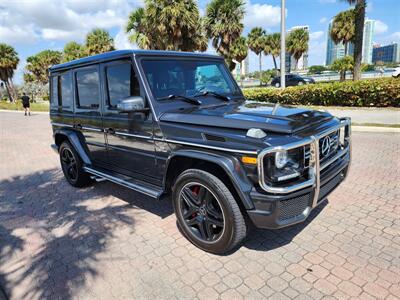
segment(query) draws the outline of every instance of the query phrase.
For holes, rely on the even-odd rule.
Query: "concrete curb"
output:
[[[22,110],[6,110],[0,109],[0,112],[6,112],[23,114],[25,112]],[[47,112],[39,111],[32,111],[31,109],[31,113],[34,114],[49,114],[49,112],[45,111]]]

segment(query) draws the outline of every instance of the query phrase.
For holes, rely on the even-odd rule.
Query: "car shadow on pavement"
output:
[[[243,246],[250,249],[261,251],[269,251],[283,246],[288,244],[302,231],[315,219],[328,203],[328,200],[326,200],[321,203],[313,210],[305,221],[291,226],[279,229],[272,230],[264,229],[260,229],[253,227],[252,225],[246,241]]]
[[[84,189],[76,189],[70,186],[64,179],[61,171],[53,169],[22,176],[17,176],[0,182],[0,284],[9,298],[28,299],[54,299],[62,295],[62,299],[70,299],[74,297],[74,292],[78,291],[90,279],[97,276],[96,266],[99,259],[98,255],[105,251],[108,243],[115,235],[115,231],[126,225],[134,231],[134,221],[131,213],[132,205],[105,196],[114,187],[106,186],[98,188],[89,187]]]

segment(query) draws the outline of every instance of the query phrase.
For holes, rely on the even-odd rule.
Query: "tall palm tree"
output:
[[[331,69],[340,73],[340,81],[344,81],[345,79],[345,72],[348,70],[353,70],[354,66],[354,61],[353,57],[349,56],[348,56],[343,57],[343,58],[335,60],[331,66]]]
[[[265,40],[264,53],[266,55],[270,55],[272,56],[274,65],[275,71],[277,71],[277,64],[276,59],[280,54],[280,33],[274,33],[266,36]]]
[[[145,0],[145,8],[139,8],[133,11],[129,17],[126,30],[130,35],[130,41],[138,44],[140,48],[149,49],[184,51],[205,51],[207,48],[207,40],[205,36],[204,30],[197,3],[193,0],[180,1],[158,0]]]
[[[48,71],[51,66],[60,63],[62,58],[62,53],[58,51],[49,50],[45,50],[27,58],[27,62],[26,69],[28,75],[24,75],[24,78],[28,79],[29,81],[33,81],[38,83],[44,85],[48,83]]]
[[[332,39],[336,44],[343,43],[345,48],[345,55],[347,55],[348,47],[348,43],[354,39],[355,27],[355,18],[354,9],[351,9],[338,13],[333,20],[331,29],[330,33],[329,33]],[[341,73],[341,79],[343,76],[343,80],[345,80],[345,72]]]
[[[14,102],[16,99],[16,95],[12,79],[14,74],[14,72],[17,68],[19,61],[18,55],[14,48],[9,45],[0,42],[0,80],[4,82],[9,98],[10,102]]]
[[[211,39],[213,47],[217,50],[217,52],[224,56],[231,70],[234,70],[235,65],[231,60],[231,48],[235,41],[235,40],[239,38],[244,28],[243,21],[245,10],[244,11],[245,2],[242,0],[212,0],[207,6],[205,20],[204,19],[207,37]]]
[[[243,60],[247,57],[248,53],[248,48],[246,38],[241,36],[235,42],[232,47],[232,59],[236,61],[240,64],[241,64]],[[240,80],[241,86],[243,86],[242,77],[240,73]]]
[[[85,47],[85,51],[87,55],[91,55],[98,54],[115,50],[114,45],[114,41],[113,39],[107,31],[102,29],[96,28],[87,34],[86,38]]]
[[[62,61],[65,62],[66,62],[81,58],[84,56],[84,49],[81,45],[74,41],[68,43],[64,46],[63,53]]]
[[[249,48],[259,57],[259,72],[260,86],[261,84],[262,61],[262,52],[265,48],[266,42],[265,34],[265,30],[260,27],[254,27],[250,32],[247,39]]]
[[[298,61],[302,55],[308,51],[309,34],[307,33],[309,32],[304,29],[300,28],[301,29],[296,29],[290,32],[287,39],[287,51],[294,57],[295,61],[295,68],[297,71]]]
[[[367,4],[365,0],[344,0],[351,5],[355,4],[355,25],[354,48],[354,61],[353,80],[360,80],[361,78],[362,56],[363,36],[365,17],[365,12]]]

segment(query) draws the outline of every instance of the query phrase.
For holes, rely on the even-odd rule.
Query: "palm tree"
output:
[[[138,44],[140,48],[147,49],[169,50],[182,51],[205,51],[207,48],[207,43],[197,3],[193,0],[181,1],[153,0],[145,0],[145,8],[139,8],[135,10],[130,14],[126,30],[130,35],[130,41]]]
[[[259,56],[259,74],[260,84],[261,86],[261,82],[262,62],[262,52],[265,48],[266,41],[265,36],[265,30],[264,30],[260,27],[256,27],[252,29],[248,35],[248,45],[251,50],[257,55]]]
[[[297,71],[298,61],[303,54],[308,51],[309,34],[307,33],[309,32],[304,29],[300,28],[301,29],[296,29],[290,32],[287,39],[287,51],[294,57],[295,61],[295,68]]]
[[[16,95],[12,79],[14,74],[14,72],[17,68],[19,61],[18,55],[14,48],[4,43],[0,43],[0,80],[4,82],[9,98],[10,102],[14,102],[16,99]]]
[[[331,69],[340,73],[340,81],[344,81],[345,79],[345,72],[348,70],[353,70],[354,66],[354,61],[353,57],[349,56],[348,56],[343,57],[343,58],[335,60],[331,66]]]
[[[241,36],[235,42],[232,47],[232,59],[236,61],[240,64],[241,64],[243,60],[247,57],[248,53],[248,48],[246,40],[246,38]],[[241,86],[243,86],[242,77],[240,73],[240,80]]]
[[[276,59],[280,54],[280,33],[274,33],[266,36],[265,41],[264,54],[266,55],[270,55],[272,56],[274,65],[275,71],[277,71],[277,64]]]
[[[354,39],[355,25],[355,20],[354,9],[351,9],[338,13],[333,20],[331,29],[330,33],[329,33],[332,39],[336,44],[343,43],[345,48],[345,55],[347,55],[348,43]],[[345,72],[341,75],[345,81]]]
[[[115,50],[114,45],[114,41],[113,39],[108,32],[102,29],[97,28],[88,33],[86,37],[85,50],[85,51],[87,55],[91,55],[98,54]]]
[[[351,5],[355,4],[355,25],[354,48],[354,61],[353,80],[360,80],[361,78],[362,53],[363,36],[365,17],[365,12],[367,4],[365,0],[344,0]]]
[[[66,62],[81,58],[84,56],[84,49],[81,45],[74,41],[67,43],[64,47],[63,52],[63,56],[62,61],[65,62]]]
[[[60,63],[62,58],[62,53],[58,51],[49,50],[45,50],[40,52],[35,55],[28,57],[27,60],[26,71],[28,75],[24,75],[24,80],[25,78],[31,82],[36,82],[44,85],[48,83],[48,71],[51,66]]]
[[[244,28],[243,21],[245,11],[244,8],[245,2],[242,0],[212,0],[207,6],[205,20],[204,19],[207,37],[211,39],[213,47],[217,50],[217,52],[224,56],[231,70],[234,70],[235,65],[231,60],[231,48],[234,43],[240,36]]]

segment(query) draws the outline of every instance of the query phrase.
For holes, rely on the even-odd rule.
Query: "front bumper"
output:
[[[349,129],[348,143],[345,149],[330,161],[320,166],[318,153],[316,156],[313,175],[310,180],[298,185],[290,186],[283,189],[274,189],[264,184],[259,189],[253,188],[250,196],[254,204],[255,209],[247,211],[249,217],[256,227],[262,228],[275,229],[292,225],[303,221],[307,219],[313,209],[323,202],[326,198],[347,176],[351,159],[350,121],[346,118],[345,122]],[[318,138],[314,138],[313,142],[318,150]],[[263,175],[262,168],[260,174]]]

